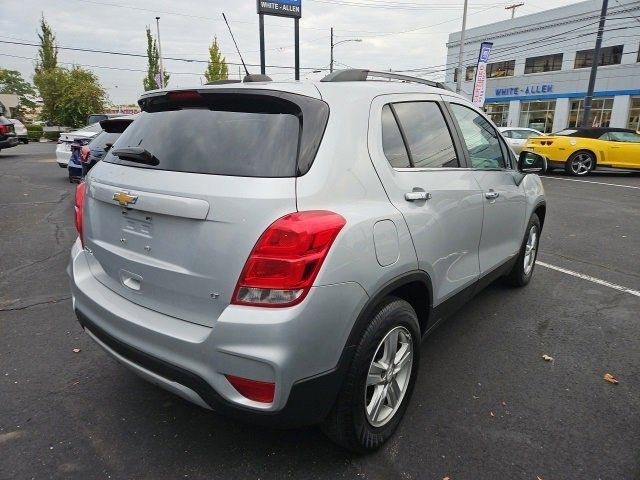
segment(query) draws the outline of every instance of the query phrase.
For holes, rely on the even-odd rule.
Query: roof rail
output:
[[[417,83],[449,90],[443,83],[416,77],[398,74],[390,72],[368,70],[366,69],[346,69],[342,70],[338,70],[325,76],[320,82],[335,82],[358,81],[367,81],[370,77],[401,81],[404,82]]]

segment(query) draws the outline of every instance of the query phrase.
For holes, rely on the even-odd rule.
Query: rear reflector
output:
[[[75,202],[74,206],[75,214],[75,225],[79,235],[81,243],[84,248],[83,231],[83,207],[86,184],[85,182],[81,182],[81,183],[77,185],[75,195]]]
[[[333,242],[346,222],[342,216],[328,211],[307,211],[290,214],[280,218],[266,229],[255,246],[246,262],[237,284],[232,300],[233,304],[269,307],[282,307],[294,305],[302,301],[310,289]]]
[[[254,380],[238,377],[231,375],[224,375],[231,384],[240,394],[249,399],[257,402],[266,403],[272,403],[274,398],[275,384],[273,383]]]

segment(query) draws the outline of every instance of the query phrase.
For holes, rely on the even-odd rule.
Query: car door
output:
[[[467,160],[483,195],[484,209],[482,232],[479,250],[480,276],[486,275],[514,257],[519,252],[525,228],[525,214],[526,208],[524,187],[517,183],[517,173],[514,169],[513,160],[505,143],[493,126],[480,112],[453,99],[448,105],[455,120],[464,145]]]
[[[451,120],[439,95],[384,95],[373,100],[369,133],[369,149],[372,161],[392,204],[403,214],[413,241],[420,269],[428,273],[432,281],[434,307],[460,292],[465,292],[457,298],[461,300],[473,290],[464,288],[474,284],[479,275],[478,248],[482,226],[482,196],[472,171],[465,168],[464,159],[457,137],[451,130]]]
[[[610,162],[613,166],[621,168],[632,168],[636,169],[640,168],[640,134],[632,132],[609,132],[607,143]]]

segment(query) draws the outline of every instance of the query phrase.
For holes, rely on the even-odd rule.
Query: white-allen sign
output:
[[[485,101],[486,83],[487,79],[486,72],[488,62],[491,50],[493,44],[490,42],[483,42],[481,45],[478,60],[474,82],[474,85],[472,99],[472,103],[478,107],[482,107]]]

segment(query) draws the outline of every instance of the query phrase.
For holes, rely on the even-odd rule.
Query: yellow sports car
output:
[[[640,133],[629,129],[613,128],[578,128],[564,130],[549,136],[545,136],[529,138],[523,150],[529,150],[546,156],[548,160],[548,169],[563,168],[571,175],[580,176],[586,175],[598,167],[609,167],[625,169],[640,170]]]

